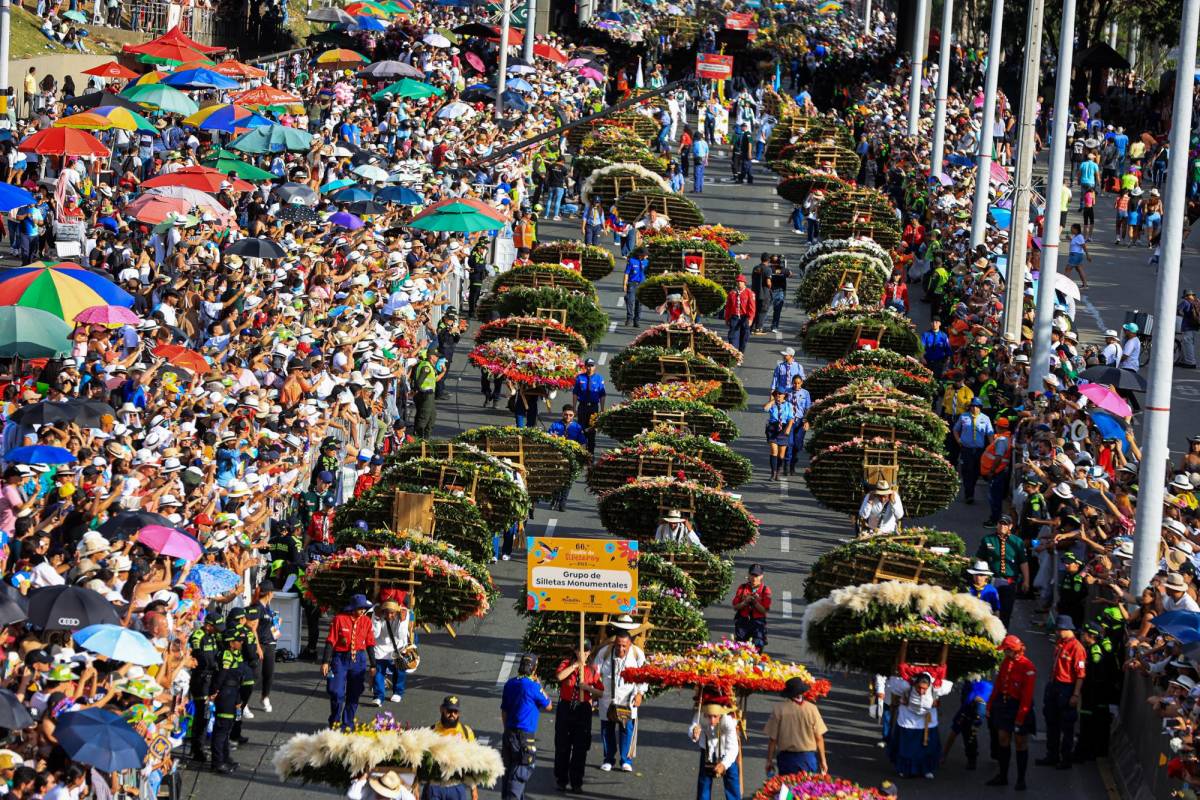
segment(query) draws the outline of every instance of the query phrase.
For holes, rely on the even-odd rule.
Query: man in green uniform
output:
[[[215,719],[212,740],[212,770],[226,775],[236,770],[238,765],[231,759],[230,737],[238,717],[239,699],[244,670],[244,663],[241,652],[242,640],[235,632],[227,631],[224,637],[225,649],[220,654],[220,669],[215,679],[210,697],[215,703]]]
[[[1108,756],[1111,721],[1110,705],[1118,703],[1120,698],[1117,677],[1121,670],[1117,651],[1112,642],[1104,633],[1103,627],[1095,620],[1084,625],[1080,637],[1087,653],[1088,661],[1081,693],[1079,735],[1073,757],[1075,762]]]
[[[422,353],[413,371],[412,383],[414,395],[415,411],[414,433],[418,438],[427,439],[431,437],[436,418],[435,392],[437,384],[437,372],[435,366],[437,355],[436,346],[432,346]]]
[[[204,740],[207,732],[209,696],[220,664],[220,642],[217,633],[224,621],[211,613],[205,620],[203,625],[194,629],[188,640],[190,651],[195,663],[191,671],[189,694],[194,706],[191,728],[191,756],[193,760],[202,763],[208,759],[204,751]]]
[[[238,637],[242,643],[239,651],[244,667],[239,690],[238,714],[231,733],[232,742],[236,745],[245,744],[250,740],[242,734],[242,718],[253,718],[253,714],[247,707],[256,683],[256,675],[261,655],[256,632],[257,614],[251,620],[251,612],[241,607],[236,607],[227,614],[226,637],[227,641],[234,636]]]
[[[1022,591],[1029,591],[1029,556],[1025,542],[1019,537],[1012,535],[1013,521],[1010,515],[1002,514],[999,518],[994,532],[984,536],[975,555],[976,559],[985,561],[993,573],[993,581],[1000,599],[1001,607],[999,617],[1007,628],[1012,614],[1018,582]]]
[[[1057,613],[1070,616],[1077,626],[1082,626],[1082,622],[1088,593],[1088,585],[1081,570],[1083,564],[1074,552],[1065,552],[1062,558],[1064,570],[1058,586],[1058,594]]]

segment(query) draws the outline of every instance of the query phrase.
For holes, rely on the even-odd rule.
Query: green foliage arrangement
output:
[[[856,180],[860,167],[860,158],[853,148],[846,148],[834,143],[800,142],[781,152],[781,159],[771,164],[772,169],[782,175],[794,174],[793,169],[804,167],[833,172],[843,180]]]
[[[448,461],[431,458],[416,458],[406,461],[391,463],[376,486],[386,491],[392,484],[402,484],[447,485],[462,487],[469,496],[471,486],[475,487],[474,500],[485,522],[493,534],[506,530],[516,523],[526,519],[532,505],[528,492],[519,485],[504,471],[496,467],[466,460],[453,459]]]
[[[660,235],[646,238],[644,242],[648,252],[648,275],[684,272],[683,255],[685,251],[704,251],[704,261],[703,277],[715,282],[727,292],[732,290],[741,269],[738,263],[730,257],[728,251],[717,244],[706,239],[687,237],[676,235]]]
[[[619,391],[626,392],[648,383],[656,383],[664,380],[681,380],[683,376],[677,372],[663,373],[660,358],[685,359],[692,380],[715,380],[721,382],[722,390],[720,397],[711,404],[720,409],[740,409],[746,406],[747,394],[739,378],[731,371],[708,358],[691,352],[671,350],[658,347],[629,347],[619,353],[611,360],[610,373],[613,384]],[[667,369],[682,369],[672,366]]]
[[[654,443],[640,443],[636,441],[626,446],[607,451],[597,459],[588,472],[587,481],[589,489],[595,493],[603,493],[643,477],[667,476],[696,482],[707,486],[720,487],[722,483],[721,472],[697,458],[680,452],[670,445]]]
[[[859,308],[828,310],[811,318],[804,324],[801,335],[805,352],[811,357],[832,360],[845,356],[857,347],[856,332],[873,336],[882,328],[883,332],[879,347],[906,355],[918,355],[921,351],[920,339],[913,323],[907,317],[888,310]]]
[[[753,543],[758,535],[759,522],[746,508],[740,499],[722,490],[672,478],[642,478],[599,495],[598,506],[601,522],[614,535],[631,538],[647,543],[653,540],[664,509],[688,507],[694,503],[693,524],[702,544],[712,552],[723,553],[743,548]]]
[[[663,304],[669,289],[673,287],[686,286],[694,298],[696,307],[695,311],[701,314],[716,314],[723,308],[726,302],[726,291],[719,283],[702,276],[680,272],[651,275],[638,287],[637,298],[641,304],[650,308],[657,308]]]
[[[449,544],[476,562],[490,558],[492,533],[476,504],[467,498],[424,485],[396,483],[386,487],[377,486],[357,498],[350,499],[336,509],[333,522],[334,530],[350,529],[359,520],[365,521],[370,529],[391,527],[393,520],[393,492],[398,489],[406,492],[431,494],[439,501],[434,503],[434,537]]]
[[[907,518],[920,518],[944,509],[953,502],[959,487],[959,477],[953,466],[940,455],[919,447],[900,442],[896,444],[899,467],[898,483]],[[865,491],[863,480],[864,440],[856,437],[840,444],[831,446],[814,454],[805,475],[807,487],[822,505],[842,513],[857,514]],[[873,447],[890,447],[894,442],[876,438],[867,441]]]
[[[673,447],[678,451],[698,458],[711,466],[721,473],[725,488],[734,488],[747,482],[752,475],[752,465],[749,459],[722,443],[703,436],[696,436],[674,430],[668,425],[661,425],[654,430],[635,437],[632,441],[665,444]]]
[[[691,228],[704,224],[704,216],[697,205],[682,195],[660,189],[646,189],[623,194],[617,201],[617,208],[622,218],[631,222],[638,220],[651,208],[667,215],[673,228]]]
[[[694,583],[697,602],[700,607],[705,607],[722,601],[729,590],[733,579],[733,560],[722,558],[706,549],[695,546],[662,542],[648,542],[639,546],[643,559],[648,555],[656,555],[671,562],[690,577]]]
[[[893,205],[887,196],[873,189],[853,186],[828,191],[820,207],[820,218],[823,234],[833,238],[851,238],[857,236],[867,236],[886,249],[893,249],[900,241],[900,229]]]
[[[809,374],[805,386],[816,401],[837,394],[845,387],[865,379],[878,386],[882,389],[885,385],[908,395],[907,402],[913,403],[930,402],[936,397],[939,387],[930,370],[914,358],[885,349],[852,351],[846,357],[820,367]]]
[[[514,287],[547,287],[563,289],[585,295],[595,301],[597,297],[594,283],[580,273],[557,263],[535,263],[523,266],[517,266],[494,277],[491,284],[491,291],[497,295]]]
[[[645,330],[630,343],[630,347],[655,347],[673,350],[692,350],[698,354],[708,358],[725,367],[732,368],[742,364],[742,353],[713,331],[700,324],[680,321],[672,323],[657,325]]]
[[[810,193],[817,191],[825,193],[847,186],[846,182],[836,175],[809,167],[789,162],[780,166],[781,176],[775,192],[784,199],[796,205],[802,205]]]
[[[827,409],[816,419],[808,419],[810,426],[805,442],[809,452],[816,452],[862,434],[865,425],[869,431],[881,427],[895,429],[896,440],[938,453],[943,453],[948,430],[945,422],[927,406],[898,403],[894,401],[881,401],[868,406],[846,405]]]
[[[918,582],[937,586],[953,591],[961,590],[966,582],[965,571],[969,563],[963,555],[937,553],[926,547],[918,547],[886,536],[873,536],[860,538],[826,552],[813,564],[810,576],[805,584],[804,596],[807,602],[812,602],[827,596],[834,590],[847,586],[873,582],[876,567],[890,559],[901,558],[910,564],[914,560],[922,564]]]
[[[514,287],[498,295],[491,295],[490,309],[497,317],[520,316],[533,316],[538,308],[566,309],[566,325],[582,335],[593,348],[607,332],[609,317],[590,297],[554,288]],[[481,319],[488,320],[481,315]]]
[[[594,245],[587,245],[577,241],[555,241],[538,244],[531,253],[530,259],[536,263],[544,263],[561,264],[564,252],[580,253],[581,259],[582,276],[593,282],[601,280],[611,274],[615,266],[615,260],[613,254],[605,248]]]
[[[552,436],[538,428],[507,426],[486,426],[468,430],[455,437],[454,442],[471,444],[488,453],[522,453],[526,485],[531,497],[541,500],[549,499],[571,485],[581,472],[588,459],[586,450],[577,443],[561,437]]]
[[[870,397],[872,403],[878,398],[912,404],[914,395],[896,388],[889,382],[884,382],[868,376],[866,377],[856,377],[847,384],[818,399],[816,394],[810,391],[814,398],[814,404],[809,408],[808,418],[812,418],[813,414],[819,415],[829,407],[863,402],[863,398]],[[814,373],[808,377],[812,379]],[[810,385],[806,382],[806,389]]]
[[[718,439],[727,443],[731,442],[739,436],[740,432],[728,414],[712,406],[694,401],[682,401],[663,399],[643,399],[613,406],[596,416],[594,424],[598,430],[615,439],[626,441],[656,426],[655,413],[682,413],[688,429],[695,435]]]
[[[810,314],[829,306],[835,295],[841,288],[842,277],[847,270],[860,271],[861,276],[858,282],[858,295],[862,305],[872,307],[880,306],[887,275],[876,268],[872,260],[852,252],[823,258],[815,268],[805,271],[795,297]]]
[[[544,339],[562,345],[578,355],[584,355],[589,349],[587,341],[570,327],[546,318],[524,317],[505,317],[483,324],[476,333],[475,341],[478,346],[498,339]]]

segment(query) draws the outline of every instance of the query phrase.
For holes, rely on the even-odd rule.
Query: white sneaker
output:
[[[927,779],[934,779],[935,776],[933,772],[928,772],[923,775]]]
[[[255,716],[249,706],[247,706],[243,709],[243,713],[242,715],[244,719],[254,719]]]
[[[503,561],[510,561],[512,556],[508,555],[502,555],[502,557],[501,557]]]
[[[271,702],[269,698],[263,698],[262,703],[262,710],[267,713],[273,713],[273,708]]]
[[[390,698],[390,702],[397,703],[402,702],[402,696],[398,694],[393,694]]]
[[[612,764],[605,762],[600,767],[601,771],[607,772],[612,771],[613,767]]]
[[[371,702],[374,706],[379,707],[383,706],[383,700],[380,698],[373,698]]]
[[[630,763],[623,763],[621,769],[625,772],[633,772],[633,765]]]

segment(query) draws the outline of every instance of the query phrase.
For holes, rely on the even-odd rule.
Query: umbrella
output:
[[[463,116],[472,116],[476,113],[473,108],[465,103],[456,101],[447,104],[437,112],[436,117],[440,119],[456,119]]]
[[[77,460],[74,454],[66,448],[46,445],[29,445],[15,448],[4,454],[4,460],[9,463],[22,464],[69,464]]]
[[[352,172],[366,180],[382,183],[388,181],[389,173],[385,170],[371,164],[363,164],[353,169]]]
[[[534,46],[534,55],[541,57],[560,65],[567,63],[567,58],[565,54],[550,45],[537,42]]]
[[[142,105],[167,113],[173,113],[187,116],[198,111],[198,104],[180,90],[163,83],[151,84],[136,86],[123,92],[126,97]],[[221,80],[230,80],[221,76]]]
[[[481,73],[485,73],[485,68],[483,60],[478,55],[473,52],[468,51],[465,55],[465,58],[468,64],[477,71]]]
[[[150,525],[143,528],[138,532],[136,541],[159,554],[188,561],[197,561],[203,553],[203,549],[198,541],[185,533],[174,528],[158,525]]]
[[[534,87],[526,80],[519,78],[513,78],[506,81],[506,90],[510,90],[516,92],[528,93],[533,91]]]
[[[144,738],[125,720],[113,712],[102,708],[87,708],[63,714],[56,719],[55,737],[69,758],[75,761],[92,766],[103,772],[112,772],[142,768],[148,751],[148,746]]]
[[[261,86],[231,96],[231,100],[240,105],[258,107],[268,107],[302,103],[303,99],[295,95],[270,86]]]
[[[28,599],[14,586],[8,581],[0,582],[0,626],[5,626],[25,621],[27,617]],[[1,722],[0,728],[5,727]]]
[[[236,154],[221,148],[211,157],[200,162],[205,166],[211,167],[226,175],[232,173],[245,180],[252,181],[269,181],[277,179],[274,174],[241,160]]]
[[[320,193],[325,194],[343,189],[349,187],[355,186],[357,181],[346,178],[342,178],[330,182],[324,185],[319,188]]]
[[[168,528],[173,524],[165,517],[156,513],[141,511],[123,511],[110,518],[97,528],[97,532],[109,540],[123,540],[133,536],[144,527],[151,525],[161,525]]]
[[[356,16],[350,28],[365,31],[386,31],[389,25],[377,17],[369,16]]]
[[[387,208],[385,204],[380,203],[372,199],[354,201],[349,203],[347,209],[352,213],[359,216],[379,214],[386,212]]]
[[[329,7],[317,9],[305,15],[305,19],[310,21],[334,24],[351,24],[355,22],[355,17],[340,8]]]
[[[1107,386],[1097,383],[1086,383],[1079,387],[1080,393],[1086,397],[1099,408],[1108,411],[1121,418],[1127,418],[1132,416],[1132,411],[1127,401]]]
[[[107,127],[133,131],[138,130],[158,134],[158,130],[151,121],[137,111],[126,108],[119,104],[97,106],[89,109],[90,113],[100,116],[107,121]]]
[[[233,104],[219,104],[206,107],[186,117],[182,122],[187,125],[191,125],[204,130],[213,130],[232,133],[239,128],[248,129],[270,125],[272,121],[244,107]]]
[[[244,257],[250,257],[270,259],[283,258],[286,254],[283,248],[272,240],[255,237],[248,237],[239,240],[233,244],[224,252],[228,255],[238,255]]]
[[[114,410],[106,404],[98,401],[79,400],[75,399],[57,403],[41,402],[22,407],[9,416],[11,420],[25,426],[55,422],[66,420],[75,422],[82,427],[98,427],[102,415],[114,415]]]
[[[93,136],[85,131],[71,128],[49,127],[30,135],[20,142],[17,149],[23,152],[33,152],[40,155],[77,156],[89,156],[106,157],[110,155],[109,149]]]
[[[126,80],[138,77],[139,74],[114,61],[82,71],[85,74],[110,79],[121,79]]]
[[[253,154],[272,153],[286,151],[303,152],[310,148],[313,136],[305,131],[277,124],[272,124],[256,128],[231,142],[230,148]]]
[[[155,356],[165,359],[169,363],[175,366],[180,367],[198,375],[206,374],[210,370],[210,365],[203,355],[180,345],[172,344],[165,344],[157,347],[152,351]]]
[[[87,650],[114,660],[140,666],[151,666],[163,663],[162,656],[144,634],[121,625],[107,624],[95,624],[74,632],[72,637],[77,644]]]
[[[33,204],[35,200],[34,196],[26,190],[12,184],[4,183],[0,185],[0,211],[7,212],[19,207]]]
[[[364,224],[360,218],[352,214],[345,212],[337,212],[330,216],[328,220],[333,225],[351,230],[356,230],[362,228]]]
[[[1055,291],[1061,293],[1072,300],[1079,301],[1081,297],[1079,288],[1069,276],[1061,273],[1056,273],[1054,285]]]
[[[389,186],[379,191],[375,197],[376,200],[400,205],[422,205],[424,201],[420,194],[408,187],[398,186]]]
[[[427,83],[407,77],[403,77],[399,80],[376,92],[372,95],[372,99],[379,100],[391,95],[403,99],[422,99],[434,96],[444,96],[444,90]]]
[[[223,61],[211,67],[214,72],[227,77],[243,79],[260,78],[267,76],[267,71],[230,58]]]
[[[220,566],[200,564],[192,568],[185,578],[185,582],[197,585],[205,598],[219,597],[225,595],[241,586],[241,577],[236,573]]]
[[[357,186],[352,186],[340,190],[334,193],[331,198],[334,202],[343,203],[353,203],[363,201],[373,201],[375,195],[370,191]]]
[[[423,71],[409,64],[394,60],[384,60],[371,64],[359,71],[358,76],[379,79],[410,78],[421,79],[426,76]]]
[[[5,689],[0,689],[0,727],[9,731],[22,729],[34,725],[34,721],[29,711],[12,691]]]
[[[212,63],[202,51],[176,43],[158,43],[150,42],[143,46],[144,50],[138,53],[138,60],[143,63],[162,64],[174,65],[196,61]]]
[[[78,10],[70,10],[62,14],[63,18],[82,24],[86,24],[88,21],[88,17]]]
[[[151,44],[178,44],[192,49],[202,53],[223,53],[227,48],[220,46],[204,45],[184,34],[177,23],[159,37],[144,44],[123,47],[124,52],[140,53]]]
[[[102,304],[131,307],[134,300],[132,296],[108,279],[77,264],[69,262],[36,262],[25,266],[0,269],[0,306],[20,306],[38,309],[49,312],[63,320],[72,320],[85,309]]]
[[[335,48],[321,53],[314,59],[313,63],[320,67],[336,69],[342,69],[371,63],[369,59],[353,50],[342,48]]]
[[[408,226],[426,230],[443,231],[473,232],[499,229],[507,220],[499,211],[479,201],[462,198],[452,198],[437,203],[416,216]]]
[[[1079,377],[1090,382],[1114,387],[1119,390],[1146,392],[1147,384],[1145,378],[1135,371],[1106,366],[1095,366],[1087,369],[1080,373]]]
[[[143,196],[166,197],[180,200],[185,203],[184,214],[194,207],[199,208],[201,213],[208,212],[222,220],[227,220],[231,218],[230,212],[214,198],[205,192],[185,186],[159,186],[148,190]]]
[[[579,69],[578,73],[581,78],[593,80],[597,82],[602,82],[605,80],[604,75],[593,67],[584,67]]]
[[[391,12],[380,3],[369,0],[348,4],[344,9],[347,13],[358,16],[368,15],[383,18],[390,16]]]
[[[314,223],[321,220],[321,213],[312,207],[299,204],[285,204],[280,206],[275,215],[278,219],[301,223]]]
[[[273,193],[281,203],[300,203],[305,205],[314,206],[320,201],[318,193],[307,185],[293,182],[288,182],[274,188]]]
[[[99,304],[85,309],[75,316],[74,322],[84,324],[113,325],[135,325],[142,321],[140,317],[128,308],[119,305]]]
[[[537,69],[529,65],[519,64],[515,64],[507,67],[507,73],[519,75],[523,74],[536,74]]]
[[[172,173],[160,174],[143,182],[142,186],[147,189],[167,187],[186,187],[208,193],[217,192],[226,184],[230,184],[235,191],[252,191],[254,187],[248,182],[236,178],[231,182],[226,175],[215,169],[203,166],[192,166],[180,169]]]
[[[524,40],[524,34],[522,30],[514,27],[510,27],[508,33],[508,46],[513,47],[522,45]],[[492,26],[492,35],[488,37],[490,41],[499,42],[501,30],[498,26]]]
[[[422,42],[431,47],[442,49],[451,48],[451,43],[449,39],[443,35],[438,33],[428,33],[422,38]]]
[[[0,357],[35,358],[51,358],[63,356],[71,351],[71,326],[54,314],[31,307],[9,305],[0,307]]]
[[[1200,633],[1200,612],[1195,612],[1183,610],[1174,610],[1164,612],[1154,617],[1152,623],[1154,627],[1171,636],[1178,638],[1181,633],[1187,632]]]
[[[71,97],[64,100],[64,106],[88,109],[100,106],[119,106],[134,111],[142,111],[141,107],[136,103],[121,95],[101,91]]]
[[[93,590],[71,585],[59,585],[33,589],[29,595],[29,621],[35,627],[46,631],[59,630],[74,630],[91,625],[104,623],[119,624],[120,619],[113,605],[101,595]]]
[[[197,67],[174,72],[162,79],[159,83],[181,89],[221,89],[226,90],[239,88],[238,81],[206,67]]]
[[[84,111],[63,117],[54,121],[52,126],[89,130],[108,129],[113,127],[112,123],[104,117],[90,111]]]
[[[178,198],[146,193],[136,198],[125,206],[125,213],[140,221],[154,224],[158,224],[173,216],[185,216],[190,207],[187,201]]]

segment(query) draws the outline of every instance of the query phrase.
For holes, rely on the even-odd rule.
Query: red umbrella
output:
[[[253,190],[253,185],[246,181],[236,178],[231,179],[226,175],[214,168],[202,166],[193,166],[180,169],[172,173],[162,174],[142,182],[142,188],[150,188],[174,186],[183,186],[210,193],[214,193],[220,191],[222,183],[231,182],[234,190],[242,192]]]
[[[147,56],[164,61],[179,62],[187,62],[198,61],[212,63],[206,53],[176,42],[166,42],[152,41],[143,45],[131,46],[125,46],[125,52],[130,52],[138,55]]]
[[[186,215],[190,208],[190,203],[184,199],[153,194],[143,194],[125,206],[124,212],[132,216],[139,221],[151,224],[157,224],[163,222],[171,215],[180,216]]]
[[[534,45],[534,54],[561,65],[566,63],[568,60],[567,56],[555,48],[547,44],[543,44],[539,43]]]
[[[122,49],[126,52],[142,54],[146,52],[145,48],[160,44],[170,44],[179,45],[201,53],[219,53],[225,51],[225,47],[204,45],[190,38],[181,31],[177,24],[158,38],[140,45],[127,45]]]
[[[465,56],[467,63],[480,73],[484,73],[485,71],[484,63],[478,55],[472,52],[467,52]]]
[[[237,104],[247,106],[266,106],[283,105],[303,102],[302,98],[295,95],[270,86],[261,86],[231,96],[231,100]]]
[[[257,78],[265,77],[267,73],[266,71],[238,61],[233,59],[228,59],[217,64],[210,69],[225,76],[242,79]]]
[[[86,74],[109,79],[130,79],[138,77],[138,73],[123,66],[115,61],[114,61],[83,71]]]
[[[524,35],[522,30],[518,28],[509,27],[508,42],[509,46],[520,46],[523,42]],[[489,41],[500,42],[500,26],[490,26],[495,33],[492,37],[489,37]]]
[[[170,364],[187,370],[197,375],[205,375],[210,370],[210,365],[201,354],[180,345],[166,344],[154,349],[153,354],[164,359]]]
[[[83,130],[64,127],[50,127],[34,133],[20,142],[17,149],[23,152],[32,152],[42,155],[61,155],[106,157],[110,155],[110,150],[92,135]]]

